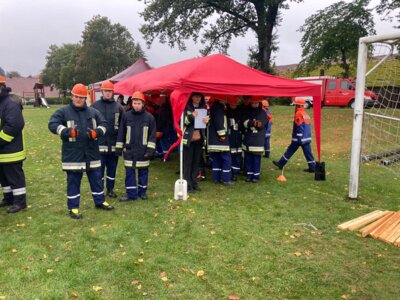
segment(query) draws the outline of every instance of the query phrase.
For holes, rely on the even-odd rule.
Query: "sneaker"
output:
[[[121,197],[120,197],[119,201],[124,202],[137,200],[137,198],[130,198],[126,195],[125,195]]]
[[[107,196],[111,197],[112,198],[117,198],[117,194],[115,193],[113,189],[107,191]]]
[[[76,219],[81,219],[83,217],[81,213],[79,213],[79,209],[71,209],[73,210],[69,210],[69,214],[71,218]]]
[[[275,166],[276,166],[281,170],[284,168],[280,166],[279,162],[276,161],[272,161]]]
[[[94,206],[97,208],[105,210],[113,210],[114,208],[113,206],[108,203],[109,202],[104,201],[102,204],[96,205]]]

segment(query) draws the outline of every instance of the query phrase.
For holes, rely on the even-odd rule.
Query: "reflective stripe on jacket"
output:
[[[294,141],[298,143],[303,144],[311,143],[311,121],[310,117],[307,113],[304,108],[297,108],[295,113],[293,125],[292,136],[292,141]]]

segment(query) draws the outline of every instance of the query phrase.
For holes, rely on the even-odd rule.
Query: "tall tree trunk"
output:
[[[342,67],[344,70],[344,78],[349,78],[349,64],[347,62],[346,53],[345,49],[341,49],[342,58],[341,56],[342,63]]]
[[[257,61],[259,69],[263,71],[268,73],[272,73],[273,71],[271,64],[271,57],[273,45],[273,30],[276,24],[278,15],[279,7],[281,1],[278,1],[274,4],[269,4],[267,10],[266,7],[265,0],[255,2],[255,8],[257,13],[258,21],[257,31],[256,31],[258,43],[258,50]]]

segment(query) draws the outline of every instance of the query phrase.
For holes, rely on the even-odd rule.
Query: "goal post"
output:
[[[386,56],[381,57],[379,62],[377,62],[367,73],[369,53],[374,51],[373,45],[377,43],[383,43],[389,45],[393,51],[395,43],[400,41],[400,31],[392,34],[380,35],[366,37],[360,38],[359,43],[357,66],[356,89],[353,124],[350,170],[349,187],[349,192],[348,197],[351,199],[357,199],[359,191],[361,156],[363,137],[363,123],[365,115],[364,108],[364,101],[365,97],[364,93],[366,85],[366,79],[368,75],[379,70],[380,66],[385,63],[385,62],[389,56],[393,56],[393,53],[390,53]],[[375,114],[375,117],[396,119],[396,117],[389,117],[384,115]],[[378,94],[378,101],[380,106],[382,106],[381,101]],[[389,152],[395,149],[385,149]],[[397,102],[394,107],[397,108]],[[398,84],[396,81],[394,85]],[[381,97],[387,97],[385,95]]]

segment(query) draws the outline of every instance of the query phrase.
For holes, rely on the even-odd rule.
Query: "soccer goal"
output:
[[[375,164],[383,168],[387,168],[396,174],[400,175],[400,58],[399,54],[400,42],[400,31],[394,34],[365,37],[359,40],[356,86],[356,95],[354,111],[352,145],[350,171],[349,194],[349,199],[357,199],[359,191],[360,168],[362,163]],[[377,100],[368,102],[373,106],[369,109],[364,108],[365,99],[364,90],[366,88],[374,92],[371,100]]]

